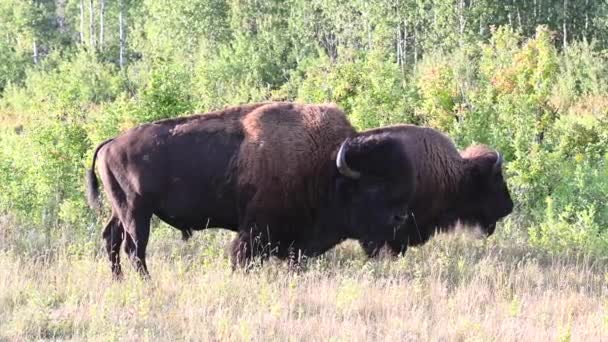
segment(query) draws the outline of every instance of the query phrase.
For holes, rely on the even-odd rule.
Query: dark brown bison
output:
[[[345,239],[381,240],[391,238],[394,228],[404,224],[414,181],[413,167],[399,139],[381,132],[356,133],[341,110],[332,105],[303,105],[287,103],[272,103],[240,106],[210,113],[166,120],[139,126],[97,147],[88,176],[88,199],[93,207],[98,206],[99,187],[95,172],[95,159],[113,213],[103,232],[113,274],[118,277],[121,273],[119,254],[123,239],[126,252],[142,276],[148,274],[145,258],[152,214],[186,234],[194,230],[215,227],[237,231],[238,235],[231,245],[231,257],[234,266],[244,266],[253,257],[275,255],[282,258],[298,255],[314,256],[324,252]]]
[[[451,229],[458,222],[472,226],[479,224],[488,236],[494,232],[497,221],[511,213],[513,208],[513,203],[502,174],[503,159],[499,153],[483,145],[474,145],[460,153],[448,137],[434,129],[409,125],[399,125],[367,131],[366,134],[381,135],[401,142],[402,147],[413,162],[416,176],[415,189],[410,208],[409,218],[403,226],[395,232],[395,236],[388,240],[361,239],[360,243],[369,256],[375,256],[384,246],[391,255],[403,254],[407,247],[424,244],[434,233]]]

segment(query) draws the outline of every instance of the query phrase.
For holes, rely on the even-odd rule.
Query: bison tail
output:
[[[91,168],[87,170],[86,180],[87,188],[86,192],[88,204],[93,210],[97,210],[101,207],[101,203],[99,197],[99,183],[97,177],[95,173],[95,164],[98,152],[103,146],[114,139],[108,139],[99,145],[94,152]]]
[[[99,196],[99,183],[97,177],[93,168],[87,170],[86,180],[87,184],[87,200],[89,205],[92,209],[97,210],[101,207]]]

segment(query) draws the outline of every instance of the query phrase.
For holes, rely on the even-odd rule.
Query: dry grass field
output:
[[[310,260],[301,272],[290,272],[282,262],[270,262],[248,273],[231,272],[222,247],[231,238],[229,233],[205,232],[186,243],[181,242],[176,231],[157,229],[150,244],[149,262],[152,278],[148,283],[142,282],[128,266],[123,282],[111,282],[109,268],[100,247],[93,244],[35,256],[10,248],[5,236],[0,257],[0,340],[12,341],[33,340],[170,341],[174,340],[295,341],[358,341],[388,340],[411,341],[608,341],[608,261],[590,258],[567,256],[548,256],[531,250],[520,241],[504,241],[500,235],[482,241],[462,233],[440,236],[424,247],[411,249],[406,257],[395,260],[367,261],[355,243],[349,241],[323,257]]]

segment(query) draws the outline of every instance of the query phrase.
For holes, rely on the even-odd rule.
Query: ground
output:
[[[310,260],[303,271],[293,272],[280,262],[270,262],[247,273],[231,271],[223,249],[231,237],[230,233],[198,232],[190,242],[182,243],[178,231],[157,228],[149,247],[149,264],[152,280],[144,283],[126,264],[126,278],[121,282],[112,282],[109,266],[102,252],[101,241],[67,249],[63,252],[35,256],[7,248],[0,255],[0,340],[29,340],[38,339],[144,341],[195,340],[266,340],[361,341],[377,340],[422,341],[493,341],[591,341],[608,340],[608,261],[589,257],[551,256],[533,250],[520,241],[502,241],[499,234],[489,239],[480,239],[464,234],[443,235],[421,248],[410,249],[405,257],[394,260],[367,261],[355,243],[349,241],[323,257]]]

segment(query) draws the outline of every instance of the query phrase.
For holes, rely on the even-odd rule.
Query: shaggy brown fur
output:
[[[511,213],[513,205],[507,188],[502,176],[501,165],[496,165],[498,153],[484,145],[474,145],[460,153],[448,137],[434,129],[409,125],[400,125],[372,130],[375,134],[384,133],[400,139],[406,152],[411,158],[416,170],[416,189],[412,199],[411,216],[406,225],[396,232],[394,239],[386,241],[362,241],[362,245],[368,254],[372,256],[377,254],[385,243],[393,255],[404,252],[407,246],[421,244],[427,241],[435,232],[451,228],[459,221],[473,225],[479,224],[485,229],[487,234],[492,234],[497,220]]]
[[[244,140],[240,150],[239,167],[239,185],[244,186],[255,184],[258,190],[250,205],[256,205],[256,201],[262,200],[264,207],[279,211],[309,206],[319,200],[318,187],[307,188],[308,180],[324,179],[328,157],[333,157],[339,146],[345,138],[355,136],[355,131],[348,122],[343,112],[333,105],[313,106],[295,106],[287,108],[281,104],[273,104],[253,111],[243,119]]]
[[[485,145],[481,144],[473,145],[468,147],[464,150],[460,152],[461,157],[467,159],[490,158],[496,158],[496,151]]]

